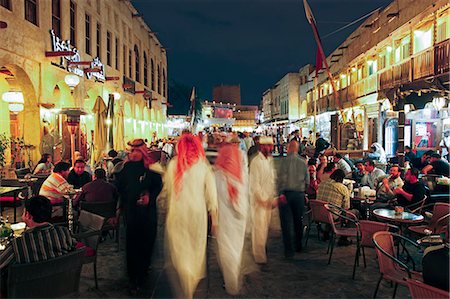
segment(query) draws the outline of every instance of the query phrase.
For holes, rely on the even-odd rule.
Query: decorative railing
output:
[[[435,75],[440,75],[448,73],[450,70],[450,65],[449,67],[450,59],[450,39],[448,39],[434,46],[434,71]]]
[[[411,81],[411,75],[412,63],[411,59],[396,65],[392,66],[393,78],[393,83],[394,85],[398,85],[406,83]]]
[[[430,49],[420,53],[414,57],[413,58],[413,79],[418,79],[426,77],[431,76],[434,74],[434,53],[433,49]]]

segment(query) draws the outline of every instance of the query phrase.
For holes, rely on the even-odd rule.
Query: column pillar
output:
[[[404,157],[405,133],[405,122],[406,118],[404,109],[405,107],[405,101],[404,97],[401,96],[397,101],[394,106],[394,111],[398,111],[398,149],[397,147],[399,162],[400,166],[403,167],[404,165]]]

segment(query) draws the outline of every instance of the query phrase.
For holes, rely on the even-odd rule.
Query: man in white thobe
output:
[[[257,155],[253,158],[250,164],[249,180],[251,213],[252,219],[252,249],[255,262],[261,264],[267,263],[266,249],[266,245],[272,210],[272,206],[276,193],[276,178],[273,160],[271,156],[271,151],[273,147],[273,139],[265,136],[260,138],[260,150]]]

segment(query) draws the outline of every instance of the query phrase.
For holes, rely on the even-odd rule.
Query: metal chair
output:
[[[360,240],[361,238],[359,224],[357,217],[352,213],[332,204],[325,204],[325,208],[328,212],[327,216],[332,228],[332,235],[330,239],[328,247],[329,249],[329,257],[328,264],[330,264],[333,252],[335,240],[337,236],[342,237],[355,237],[357,242],[357,249],[359,246]],[[336,224],[341,224],[345,222],[351,223],[356,227],[340,227]],[[354,278],[356,264],[359,263],[357,259],[358,254],[356,252],[355,257],[355,261],[352,278]],[[337,221],[334,220],[333,215],[338,217]]]
[[[74,234],[74,238],[84,243],[83,244],[92,249],[92,254],[86,255],[83,259],[83,264],[88,264],[93,263],[94,271],[95,287],[98,288],[97,271],[97,254],[98,246],[102,232],[102,228],[105,222],[105,218],[95,214],[81,210],[78,221],[78,233]]]
[[[407,278],[411,279],[422,280],[422,276],[421,273],[413,271],[403,262],[398,259],[394,245],[394,237],[400,239],[399,244],[406,245],[403,243],[407,243],[417,248],[421,247],[417,243],[397,234],[385,231],[375,232],[373,236],[373,241],[375,245],[378,259],[380,274],[373,297],[375,299],[382,279],[390,281],[394,283],[393,299],[395,297],[398,285],[408,286],[406,280]]]
[[[446,299],[450,298],[450,293],[444,290],[442,290],[424,283],[420,281],[411,279],[408,279],[407,282],[411,295],[412,299],[432,298],[437,299]]]
[[[317,233],[319,240],[320,238],[319,234],[320,228],[320,224],[323,223],[331,224],[330,223],[327,215],[328,213],[324,206],[327,202],[319,200],[309,200],[310,210],[307,212],[311,214],[310,215],[306,233],[305,248],[306,248],[308,242],[309,236],[310,231],[312,223],[315,222],[317,226]]]
[[[433,215],[430,221],[427,225],[413,226],[407,227],[410,231],[420,235],[424,235],[428,234],[424,231],[431,231],[432,234],[440,233],[441,229],[447,225],[449,221],[450,217],[450,204],[446,203],[435,203],[433,209]]]
[[[7,294],[9,298],[57,298],[78,292],[82,262],[85,252],[84,250],[78,250],[47,261],[25,264],[13,264],[8,267]]]

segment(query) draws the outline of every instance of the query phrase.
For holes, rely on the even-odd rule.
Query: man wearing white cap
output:
[[[249,178],[251,214],[253,223],[252,230],[252,249],[254,258],[256,263],[264,264],[267,263],[266,250],[266,244],[271,216],[272,204],[276,195],[276,177],[274,165],[271,153],[273,146],[273,138],[262,135],[259,142],[259,151],[253,159],[250,164]]]

